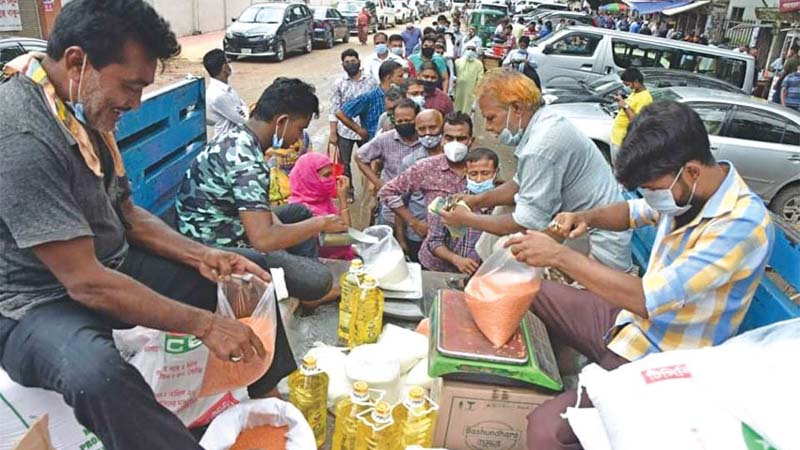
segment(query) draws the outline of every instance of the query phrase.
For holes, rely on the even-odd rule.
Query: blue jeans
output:
[[[152,391],[138,371],[122,358],[113,341],[111,329],[131,327],[88,308],[66,296],[62,300],[40,306],[31,310],[18,321],[0,317],[0,364],[14,381],[24,386],[41,388],[58,392],[72,408],[79,423],[95,433],[109,450],[167,449],[174,450],[202,450],[197,442],[176,416],[157,402]],[[194,269],[133,247],[119,270],[168,298],[208,310],[216,309],[216,285],[204,278]],[[278,320],[274,360],[266,375],[249,388],[251,395],[263,394],[275,387],[280,380],[295,370],[296,366],[281,320]],[[253,250],[234,250],[266,268],[270,266],[264,255]]]

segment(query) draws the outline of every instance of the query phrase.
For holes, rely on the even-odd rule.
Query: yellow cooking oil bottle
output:
[[[426,390],[419,386],[414,386],[409,391],[402,402],[394,408],[394,420],[398,427],[401,443],[401,448],[414,445],[426,448],[432,447],[433,436],[438,405],[426,398]]]
[[[355,450],[399,450],[403,449],[400,442],[399,429],[396,425],[392,416],[392,408],[388,402],[383,401],[379,401],[374,408],[366,410],[359,415],[359,422],[357,430],[356,443]]]
[[[337,336],[343,342],[347,343],[350,337],[351,311],[353,301],[353,297],[358,291],[363,278],[366,272],[363,262],[359,259],[353,259],[350,263],[349,270],[340,276],[340,286],[341,294],[339,306],[339,318],[337,330]]]
[[[301,367],[291,374],[288,379],[289,389],[289,401],[301,411],[314,433],[317,446],[321,447],[325,441],[327,430],[327,401],[329,376],[318,367],[316,357],[307,354],[303,359]]]
[[[334,431],[331,450],[355,450],[355,443],[356,439],[359,414],[375,406],[374,401],[369,392],[368,384],[363,381],[356,381],[353,385],[351,394],[338,402],[335,409],[335,420]]]
[[[384,295],[381,289],[378,288],[376,280],[371,275],[364,275],[362,284],[353,299],[352,306],[350,337],[347,343],[350,348],[358,345],[377,342],[382,329],[382,322],[384,302]]]

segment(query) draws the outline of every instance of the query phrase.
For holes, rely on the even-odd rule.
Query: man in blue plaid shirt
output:
[[[380,86],[348,101],[335,114],[336,118],[366,141],[370,140],[375,136],[380,117],[386,109],[385,104],[386,92],[394,85],[398,86],[403,82],[404,69],[398,62],[388,61],[382,64],[379,70]],[[360,125],[352,119],[359,118]]]

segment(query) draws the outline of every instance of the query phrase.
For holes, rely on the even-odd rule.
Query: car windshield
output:
[[[680,96],[671,89],[667,88],[661,89],[655,89],[651,90],[651,95],[654,101],[678,101],[682,99]]]
[[[253,7],[249,8],[243,12],[238,21],[244,23],[280,23],[283,19],[284,11],[284,7],[267,7],[261,6],[259,7]]]
[[[471,15],[471,21],[470,25],[481,27],[496,27],[504,17],[502,14],[486,13],[478,12]]]
[[[353,13],[358,13],[363,8],[364,4],[360,2],[340,2],[337,7],[338,10],[342,12]]]

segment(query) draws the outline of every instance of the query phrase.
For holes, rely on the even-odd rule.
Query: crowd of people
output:
[[[391,225],[406,255],[431,270],[473,274],[481,263],[479,247],[506,248],[525,265],[556,268],[584,288],[546,280],[527,306],[544,322],[552,338],[573,347],[608,370],[657,352],[717,345],[736,334],[767,264],[775,232],[763,201],[749,189],[730,162],[714,160],[701,118],[688,106],[671,100],[649,104],[640,73],[626,71],[622,78],[632,91],[614,124],[615,160],[612,168],[582,130],[547,106],[533,78],[512,67],[485,73],[470,66],[478,43],[464,41],[465,54],[455,61],[456,74],[447,63],[448,40],[435,32],[375,36],[375,54],[363,58],[353,48],[341,52],[342,72],[331,95],[329,154],[313,151],[305,130],[321,111],[316,88],[296,77],[275,78],[251,107],[245,107],[229,84],[231,68],[223,52],[211,51],[203,60],[210,77],[207,114],[216,131],[186,172],[176,198],[176,229],[133,203],[130,183],[113,132],[122,112],[140,107],[143,88],[153,83],[158,64],[179,55],[180,47],[168,24],[143,0],[73,0],[63,8],[54,26],[45,55],[27,54],[9,63],[0,90],[0,248],[0,365],[16,383],[59,392],[73,409],[77,420],[116,450],[148,448],[201,449],[177,417],[160,404],[140,373],[123,359],[113,342],[112,329],[140,326],[196,336],[216,358],[236,363],[263,356],[267,350],[247,324],[215,314],[217,283],[235,273],[250,273],[270,281],[269,268],[283,267],[289,294],[299,299],[307,312],[338,295],[330,272],[319,257],[353,258],[350,248],[320,246],[318,235],[348,231],[353,196],[351,164],[363,173],[380,205],[374,221]],[[568,390],[536,408],[529,417],[528,448],[580,448],[561,412],[578,401],[576,390]],[[273,362],[265,376],[248,389],[252,398],[274,395],[277,383],[297,367],[279,318]],[[500,180],[498,151],[475,145],[474,104],[487,131],[512,150],[518,164],[511,179]],[[639,278],[631,261],[631,229],[652,224],[659,229],[646,273]],[[456,197],[463,205],[430,213],[434,198]],[[644,198],[624,202],[621,189],[639,189]],[[587,248],[562,245],[563,240],[588,242]],[[473,89],[459,89],[462,75]]]

